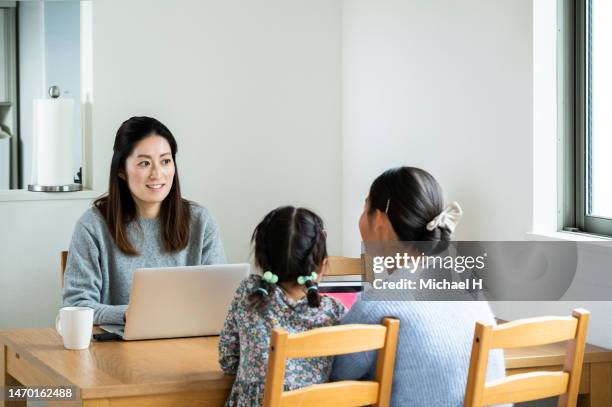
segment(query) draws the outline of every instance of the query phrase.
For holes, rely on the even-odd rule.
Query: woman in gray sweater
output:
[[[94,309],[94,324],[124,324],[132,282],[132,274],[137,268],[225,263],[225,256],[217,224],[205,208],[182,198],[176,163],[177,144],[171,132],[160,122],[150,117],[132,117],[121,125],[116,135],[111,165],[108,193],[95,201],[93,207],[84,213],[76,224],[72,238],[64,280],[63,306],[87,306]]]

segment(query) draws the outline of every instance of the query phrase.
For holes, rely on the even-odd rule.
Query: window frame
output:
[[[590,147],[587,109],[590,72],[587,64],[589,32],[591,13],[591,0],[558,0],[558,20],[560,39],[558,62],[558,121],[561,145],[559,156],[563,183],[559,197],[562,208],[560,212],[560,229],[573,232],[582,232],[610,237],[612,233],[612,220],[587,214],[587,154]]]

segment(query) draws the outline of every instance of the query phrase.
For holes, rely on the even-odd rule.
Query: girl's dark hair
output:
[[[430,231],[425,226],[444,210],[444,203],[442,189],[434,177],[424,170],[413,167],[398,167],[386,171],[374,180],[369,191],[369,215],[373,214],[376,209],[386,213],[391,224],[400,241],[421,242],[430,242],[423,245],[428,253],[438,253],[446,249],[451,236],[451,231],[445,227],[437,227]]]
[[[177,142],[168,128],[156,119],[144,116],[131,118],[122,123],[117,132],[113,148],[113,154],[110,171],[108,193],[95,201],[94,205],[101,213],[115,242],[121,251],[128,255],[135,256],[139,254],[130,241],[127,234],[126,226],[137,217],[137,208],[128,186],[125,169],[126,159],[133,152],[135,145],[145,138],[155,135],[163,137],[170,145],[172,157],[175,167],[175,172],[171,189],[168,195],[161,204],[160,213],[161,237],[166,251],[177,251],[187,247],[190,229],[190,203],[181,197],[178,169],[176,165]]]
[[[260,290],[256,290],[249,296],[250,304],[259,309],[263,308],[267,303],[267,298],[273,294],[277,284],[283,282],[297,282],[299,276],[310,276],[313,271],[317,271],[323,260],[327,258],[326,235],[323,222],[320,217],[308,209],[285,206],[276,209],[267,214],[254,230],[251,241],[254,247],[255,264],[264,271],[269,271],[278,276],[278,281],[275,285],[262,280],[260,287],[267,291],[268,296]],[[307,289],[307,299],[310,307],[318,307],[321,301],[316,281],[308,280],[305,285]]]

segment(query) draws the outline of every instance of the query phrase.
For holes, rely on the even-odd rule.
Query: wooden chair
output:
[[[68,251],[61,251],[60,254],[60,261],[61,281],[61,288],[63,288],[64,284],[64,275],[67,263],[68,253]]]
[[[381,325],[372,325],[354,324],[320,328],[298,334],[288,334],[284,329],[276,328],[272,331],[267,374],[265,386],[264,407],[295,406],[315,406],[319,407],[330,406],[360,406],[364,405],[389,406],[399,325],[399,320],[391,318],[384,318]],[[286,360],[292,358],[300,358],[330,356],[365,351],[379,348],[376,366],[376,381],[343,381],[314,385],[292,391],[283,392]]]
[[[522,402],[550,397],[559,396],[558,407],[576,406],[583,360],[588,323],[590,313],[582,309],[575,309],[570,317],[550,317],[532,318],[510,322],[497,326],[477,322],[475,331],[464,403],[464,407],[477,407],[497,404]],[[562,371],[542,371],[517,374],[493,381],[485,383],[489,350],[496,348],[520,348],[547,344],[568,341],[564,366]]]

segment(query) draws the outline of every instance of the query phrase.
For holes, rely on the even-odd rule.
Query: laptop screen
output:
[[[363,288],[361,281],[361,276],[346,276],[354,278],[344,278],[341,280],[331,280],[324,278],[324,280],[319,283],[319,291],[321,294],[333,297],[337,299],[349,310],[356,300],[359,292],[361,292]]]

